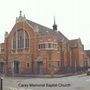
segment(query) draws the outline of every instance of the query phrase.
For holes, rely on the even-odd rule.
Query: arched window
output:
[[[20,49],[24,49],[29,47],[29,36],[27,32],[25,30],[21,29],[17,31],[14,33],[14,36],[12,42],[12,46],[13,50]]]

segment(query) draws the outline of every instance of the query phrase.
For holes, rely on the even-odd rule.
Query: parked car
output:
[[[87,71],[87,75],[90,75],[90,67]]]

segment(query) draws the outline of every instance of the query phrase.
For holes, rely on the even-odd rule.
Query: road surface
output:
[[[36,78],[22,77],[3,77],[3,86],[4,84],[3,90],[90,90],[90,76],[87,76],[84,74],[80,75],[66,77],[58,78]]]

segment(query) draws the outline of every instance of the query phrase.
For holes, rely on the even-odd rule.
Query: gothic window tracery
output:
[[[24,49],[29,47],[29,36],[27,32],[25,30],[21,29],[19,30],[17,30],[14,34],[13,40],[12,43],[12,48],[13,50],[20,49]]]

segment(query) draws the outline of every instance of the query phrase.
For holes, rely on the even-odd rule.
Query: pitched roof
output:
[[[69,40],[59,31],[56,31],[54,30],[39,24],[29,20],[27,20],[30,25],[34,28],[36,26],[38,26],[40,35],[41,35],[45,36],[43,35],[47,36],[51,36],[52,35],[56,37],[58,41],[62,40],[64,37],[65,40]]]
[[[90,50],[85,50],[86,54],[89,55],[90,55]]]
[[[78,39],[72,39],[74,40],[69,40],[69,46],[72,47],[77,47],[78,43],[77,45],[78,41]]]

